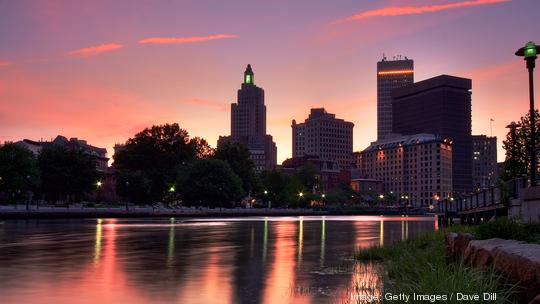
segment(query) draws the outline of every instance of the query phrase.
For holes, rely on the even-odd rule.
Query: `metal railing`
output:
[[[529,185],[529,180],[525,177],[521,177],[506,182],[500,186],[491,187],[479,190],[473,193],[459,195],[453,198],[446,198],[437,202],[434,211],[438,213],[450,213],[463,212],[481,208],[487,208],[506,203],[507,200],[518,198],[523,189],[527,188]]]

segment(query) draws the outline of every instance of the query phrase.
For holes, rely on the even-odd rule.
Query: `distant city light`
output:
[[[172,186],[169,188],[169,192],[172,192],[170,193],[175,192],[175,188],[176,187]]]
[[[102,182],[101,181],[97,181],[96,184],[97,187],[101,187],[102,186]]]
[[[303,192],[299,192],[299,194],[298,194],[301,198],[303,196]]]
[[[414,73],[414,70],[392,70],[390,71],[382,71],[378,72],[378,75],[393,75],[406,74],[410,74]]]

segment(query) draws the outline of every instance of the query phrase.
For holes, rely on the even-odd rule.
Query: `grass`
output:
[[[540,243],[540,224],[530,223],[526,224],[517,222],[506,217],[502,217],[490,222],[483,223],[478,226],[474,234],[477,239],[486,239],[495,238],[510,239],[528,242],[529,243]]]
[[[387,272],[387,277],[385,281],[385,292],[412,294],[454,294],[453,300],[448,299],[445,303],[464,303],[456,300],[455,293],[460,292],[466,294],[481,294],[485,292],[496,292],[498,296],[496,301],[489,303],[513,303],[513,286],[507,285],[506,281],[492,270],[486,271],[468,267],[462,263],[448,263],[446,256],[446,244],[444,238],[444,232],[437,232],[414,239],[401,242],[385,247],[372,247],[359,252],[354,256],[361,261],[381,261]]]

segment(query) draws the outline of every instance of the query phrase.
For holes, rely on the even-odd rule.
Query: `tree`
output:
[[[530,150],[531,142],[530,115],[528,114],[521,118],[515,129],[515,134],[512,129],[508,132],[506,138],[503,142],[503,147],[506,151],[506,156],[503,173],[501,175],[502,180],[508,180],[525,175],[529,172],[530,164]],[[536,109],[535,113],[536,117],[536,130],[540,130],[539,112]],[[540,132],[536,131],[536,144],[540,143]],[[539,159],[540,154],[537,148],[537,159]]]
[[[262,183],[263,191],[260,196],[265,202],[272,201],[272,206],[276,207],[281,206],[285,206],[288,201],[289,203],[289,196],[286,190],[291,181],[291,177],[281,171],[275,170],[261,172],[260,179]]]
[[[82,151],[68,149],[64,147],[53,145],[42,150],[38,157],[38,166],[41,172],[41,177],[42,181],[40,191],[47,199],[56,201],[65,199],[69,202],[79,200],[87,193],[95,189],[97,180],[101,177],[96,169],[96,165],[94,157],[83,153]]]
[[[211,147],[205,139],[198,137],[194,137],[191,141],[194,143],[196,156],[198,159],[202,159],[211,157],[215,154],[215,149]]]
[[[258,176],[255,170],[255,165],[251,159],[249,150],[243,145],[237,142],[228,142],[219,146],[215,152],[214,158],[227,162],[236,175],[241,179],[243,188],[245,192],[255,192],[260,190],[261,186]]]
[[[125,148],[114,156],[114,166],[117,170],[119,176],[128,176],[135,173],[140,177],[147,180],[149,184],[149,191],[148,200],[154,201],[158,201],[162,200],[168,189],[170,184],[174,182],[176,178],[176,172],[179,167],[188,163],[194,160],[198,157],[205,157],[209,155],[211,149],[205,140],[198,138],[190,139],[187,131],[180,128],[177,123],[154,126],[144,129],[126,142]],[[130,187],[131,191],[136,188]]]
[[[3,193],[7,196],[8,200],[15,202],[25,198],[28,193],[35,190],[39,183],[39,171],[37,167],[36,160],[32,152],[25,148],[13,143],[7,143],[0,147],[0,193]]]
[[[116,190],[117,194],[133,203],[146,203],[150,201],[150,181],[145,174],[141,171],[124,171],[117,175],[116,184]]]
[[[308,162],[296,169],[295,175],[303,186],[303,187],[309,191],[318,190],[320,185],[319,186],[320,180],[320,174],[318,170],[312,163]]]
[[[233,202],[240,200],[245,193],[243,192],[240,179],[226,162],[221,160],[209,158],[196,161],[188,168],[187,172],[183,169],[179,174],[179,178],[178,182],[180,192],[186,204],[191,205],[204,205],[210,207],[229,207],[233,205]]]

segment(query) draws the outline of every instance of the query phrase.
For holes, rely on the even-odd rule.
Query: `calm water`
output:
[[[137,219],[0,221],[0,303],[271,303],[352,303],[359,292],[358,287],[369,287],[376,293],[381,286],[379,275],[381,266],[369,264],[356,264],[348,257],[357,249],[377,245],[383,245],[437,229],[434,218],[409,217],[346,216],[298,217],[203,219]]]

